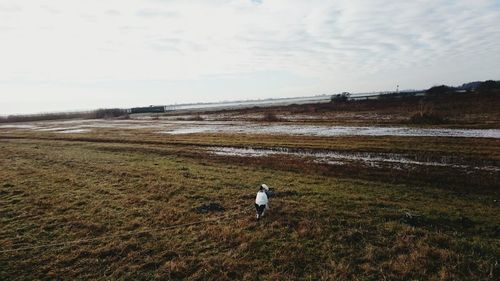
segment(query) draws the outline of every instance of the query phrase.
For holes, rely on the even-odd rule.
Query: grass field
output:
[[[186,135],[160,135],[145,131],[103,129],[86,134],[58,134],[47,132],[10,131],[0,135],[0,226],[0,279],[92,279],[283,280],[429,280],[496,280],[500,274],[500,210],[498,183],[499,173],[441,167],[414,168],[410,170],[352,165],[336,166],[307,162],[302,159],[273,156],[253,158],[212,155],[204,149],[211,146],[307,148],[320,150],[398,152],[406,154],[460,156],[464,163],[487,162],[498,167],[500,140],[475,138],[387,137],[346,137],[330,138],[297,136],[196,134]],[[253,201],[259,183],[268,183],[278,194],[270,201],[271,211],[258,223],[254,216]]]

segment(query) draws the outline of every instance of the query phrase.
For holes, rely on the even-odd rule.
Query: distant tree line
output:
[[[432,87],[426,91],[426,94],[431,95],[437,95],[456,92],[456,91],[479,92],[477,93],[490,92],[496,90],[500,90],[500,81],[489,80],[482,82],[472,82],[464,84],[458,87],[454,87],[443,85],[436,86]]]
[[[419,124],[432,125],[445,124],[451,122],[449,116],[434,107],[444,100],[453,101],[455,97],[459,99],[469,96],[496,96],[500,95],[500,81],[488,80],[486,81],[479,81],[467,83],[457,87],[453,87],[445,85],[440,85],[434,86],[426,90],[399,91],[383,93],[372,97],[363,97],[363,99],[357,99],[347,92],[331,95],[331,101],[328,106],[338,109],[352,107],[356,105],[369,103],[373,105],[397,106],[406,103],[415,103],[417,105],[407,121],[411,124]]]
[[[0,116],[0,123],[15,122],[41,121],[48,120],[75,119],[96,119],[119,118],[128,118],[128,113],[126,109],[113,108],[111,109],[99,109],[91,111],[71,112],[47,113],[34,114],[18,115]]]
[[[500,81],[489,80],[482,82],[470,82],[458,87],[452,87],[444,85],[435,86],[428,89],[425,93],[427,98],[420,100],[418,108],[414,114],[410,117],[409,122],[413,124],[444,124],[449,122],[448,118],[438,111],[433,109],[432,104],[433,100],[440,97],[453,97],[454,94],[461,93],[479,95],[493,94],[496,92],[500,91]]]
[[[488,80],[483,82],[479,81],[467,83],[457,87],[442,85],[434,86],[424,91],[418,91],[416,90],[412,91],[390,92],[385,93],[381,94],[376,98],[380,99],[386,99],[399,98],[410,97],[420,93],[425,93],[426,96],[433,97],[439,96],[445,94],[460,92],[465,92],[488,93],[494,91],[500,90],[500,81]],[[351,100],[351,96],[349,92],[344,92],[339,94],[335,94],[331,96],[331,103],[343,103],[347,102]]]

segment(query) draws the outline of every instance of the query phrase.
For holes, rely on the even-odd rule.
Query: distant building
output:
[[[166,112],[166,107],[164,106],[151,106],[147,107],[137,107],[129,109],[129,113],[133,114],[140,113],[162,113]]]

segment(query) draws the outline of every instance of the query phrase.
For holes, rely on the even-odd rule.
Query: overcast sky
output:
[[[417,0],[407,1],[385,0],[333,0],[329,1],[299,0],[188,0],[78,0],[0,0],[0,115],[8,114],[161,104],[301,96],[347,91],[356,92],[394,90],[399,83],[401,89],[424,88],[439,84],[455,85],[475,80],[500,79],[500,0]]]

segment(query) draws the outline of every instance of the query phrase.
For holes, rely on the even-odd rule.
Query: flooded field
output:
[[[415,155],[407,155],[392,153],[358,152],[324,151],[291,150],[286,148],[263,149],[253,148],[217,147],[211,147],[206,150],[216,155],[243,157],[265,157],[275,155],[295,157],[314,162],[332,165],[343,165],[358,164],[373,167],[383,167],[395,169],[410,169],[415,166],[425,166],[446,167],[467,170],[478,170],[494,172],[500,172],[500,166],[490,161],[483,161],[474,165],[466,164],[464,160],[457,157],[434,157]]]
[[[315,125],[291,125],[247,123],[245,124],[210,124],[204,125],[192,124],[162,132],[172,134],[207,133],[230,133],[253,134],[272,134],[295,135],[322,136],[326,137],[345,136],[420,136],[443,137],[465,137],[488,138],[500,138],[500,130],[496,129],[434,129],[420,128],[398,127],[374,127],[335,126]]]
[[[38,122],[18,124],[10,124],[0,125],[0,130],[24,130],[44,132],[67,133],[85,133],[103,128],[110,129],[122,129],[126,130],[145,129],[153,130],[155,133],[177,135],[185,134],[208,133],[253,134],[288,135],[297,135],[326,137],[349,136],[395,136],[456,137],[479,138],[500,138],[500,129],[465,129],[443,128],[430,128],[375,126],[345,126],[302,124],[272,123],[233,121],[185,121],[163,120],[72,120],[68,121]]]

